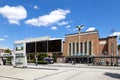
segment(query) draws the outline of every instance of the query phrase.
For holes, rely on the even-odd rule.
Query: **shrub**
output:
[[[29,60],[26,62],[30,63],[34,63],[34,60]]]
[[[45,61],[38,61],[38,64],[49,64]]]

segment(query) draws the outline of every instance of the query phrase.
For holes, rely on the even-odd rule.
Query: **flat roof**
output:
[[[25,43],[23,42],[27,43],[32,42],[42,41],[51,40],[55,40],[59,39],[63,40],[60,38],[51,38],[47,36],[43,36],[45,37],[33,38],[27,39],[15,41],[14,43],[16,44]]]
[[[80,32],[80,35],[84,35],[91,34],[98,33],[98,30],[96,30],[92,31],[82,32]],[[78,35],[78,33],[75,33],[71,34],[66,34],[65,37],[73,36]]]

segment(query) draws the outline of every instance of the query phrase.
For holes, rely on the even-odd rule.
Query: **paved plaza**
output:
[[[29,65],[28,68],[14,68],[11,66],[0,66],[0,80],[120,80],[120,67],[103,66],[89,66],[82,64],[84,65],[78,64],[74,65],[68,64],[52,64],[50,65],[39,65],[37,66],[33,65]]]

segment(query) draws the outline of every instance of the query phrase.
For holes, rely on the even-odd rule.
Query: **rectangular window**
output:
[[[83,43],[81,41],[80,46],[80,53],[83,53]]]
[[[73,55],[75,52],[75,43],[73,43]]]
[[[35,42],[29,42],[31,43],[26,43],[26,53],[35,53],[36,49],[35,51]]]
[[[76,43],[76,53],[79,53],[79,43]]]
[[[85,55],[87,52],[87,42],[84,42],[84,43]]]
[[[91,55],[91,52],[92,48],[91,50],[92,46],[90,41],[89,43],[89,55]]]

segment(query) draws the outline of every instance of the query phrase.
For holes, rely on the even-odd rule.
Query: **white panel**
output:
[[[98,43],[102,45],[108,43],[105,41],[101,41]]]

